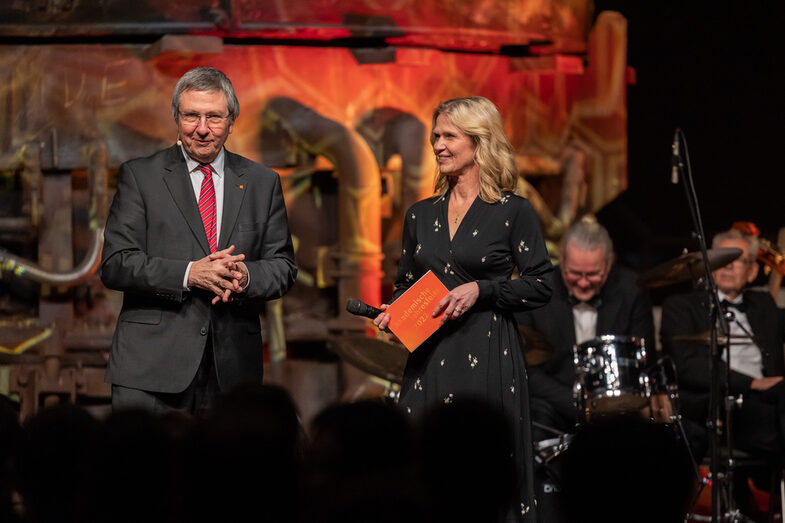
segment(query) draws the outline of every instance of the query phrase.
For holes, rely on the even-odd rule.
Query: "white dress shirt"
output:
[[[580,344],[596,337],[596,329],[598,314],[597,309],[587,303],[581,302],[572,307],[573,314],[576,344]]]
[[[762,365],[762,350],[752,341],[745,343],[732,343],[730,347],[730,368],[735,371],[742,373],[753,378],[763,378]],[[728,307],[735,316],[735,320],[730,323],[730,333],[733,335],[748,336],[752,331],[746,313],[740,311],[734,308],[732,303],[742,303],[742,295],[739,295],[735,300],[731,300],[722,292],[718,291],[720,300],[726,300],[732,304]],[[722,355],[723,360],[726,360],[727,351],[723,350]]]

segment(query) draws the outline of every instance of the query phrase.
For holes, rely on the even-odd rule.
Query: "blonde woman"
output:
[[[551,266],[537,218],[527,199],[514,195],[517,179],[513,149],[504,131],[502,118],[496,106],[485,97],[471,97],[443,101],[434,112],[431,139],[438,166],[434,196],[413,205],[405,215],[402,252],[393,299],[397,297],[430,268],[451,292],[437,305],[434,315],[442,314],[443,327],[410,356],[405,371],[399,403],[405,411],[417,416],[432,406],[468,398],[478,398],[488,401],[503,411],[512,429],[515,466],[520,478],[520,497],[508,519],[534,521],[531,442],[526,372],[513,312],[540,307],[548,302],[551,294]],[[373,322],[384,330],[391,316],[383,311]],[[518,278],[511,279],[517,268]]]

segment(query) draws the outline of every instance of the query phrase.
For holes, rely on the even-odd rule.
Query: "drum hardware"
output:
[[[560,436],[536,442],[535,445],[535,462],[542,464],[548,463],[566,451],[573,436],[572,434],[561,434]]]
[[[712,271],[729,263],[742,255],[741,249],[708,249],[690,164],[687,142],[683,132],[677,128],[674,140],[674,182],[682,181],[692,220],[692,231],[700,246],[699,254],[686,254],[646,273],[639,281],[644,285],[653,286],[665,285],[688,279],[702,278],[708,301],[707,319],[710,326],[719,325],[724,336],[728,336],[730,331],[726,320],[720,321],[722,309]],[[718,523],[737,514],[732,493],[732,481],[727,480],[727,473],[733,469],[726,463],[731,451],[730,425],[727,418],[722,428],[722,390],[729,390],[728,384],[729,378],[725,362],[730,362],[730,343],[725,345],[726,356],[724,361],[716,330],[712,328],[709,339],[709,375],[711,380],[708,423],[711,475],[713,479],[712,490],[712,523]],[[721,455],[722,448],[726,450],[725,460]]]
[[[724,509],[723,515],[713,515],[723,521],[739,522],[752,521],[740,512],[735,504],[735,497],[733,477],[736,464],[732,457],[732,416],[733,410],[742,407],[744,400],[743,395],[724,395],[719,398],[722,402],[724,418],[720,417],[711,420],[706,424],[711,438],[723,439],[722,447],[712,451],[712,466],[717,459],[721,462],[722,467],[716,466],[717,470],[711,472],[700,481],[700,489],[696,495],[692,505],[695,506],[702,490],[711,485],[712,503],[712,510],[716,511],[715,506],[719,503]],[[720,329],[693,334],[681,335],[673,335],[671,339],[681,341],[691,341],[710,346],[713,342],[717,347],[727,350],[733,345],[741,345],[751,343],[757,343],[761,338],[746,330],[743,325],[739,324],[746,334],[723,334]],[[721,315],[723,323],[728,326],[736,320],[733,313]],[[699,516],[692,514],[688,520],[698,521]],[[731,356],[726,353],[726,359]],[[719,457],[714,456],[719,451]],[[720,443],[714,442],[715,447]],[[719,496],[719,502],[715,497]]]
[[[525,359],[527,366],[535,366],[543,364],[550,360],[554,352],[554,347],[547,340],[544,336],[530,327],[524,325],[518,324],[518,330],[521,340]]]
[[[745,334],[731,334],[727,336],[719,332],[717,334],[717,343],[724,346],[728,344],[733,345],[743,345],[751,343],[758,343],[760,337],[744,335]],[[676,341],[692,341],[707,345],[711,342],[711,331],[705,331],[700,333],[690,334],[674,335],[669,339]]]
[[[401,345],[374,338],[370,338],[360,334],[348,334],[339,336],[333,336],[328,339],[327,347],[342,359],[348,363],[369,374],[396,384],[401,384],[405,367],[409,352]]]
[[[534,446],[535,476],[535,485],[538,502],[538,516],[544,521],[559,523],[567,521],[564,511],[564,501],[562,495],[562,468],[564,464],[559,458],[568,448],[573,435],[562,433],[557,437],[536,442]]]
[[[398,344],[364,336],[360,334],[349,334],[330,337],[327,344],[328,349],[335,353],[342,360],[370,375],[370,379],[357,390],[353,394],[352,400],[360,399],[372,392],[374,397],[380,393],[383,399],[392,403],[397,403],[400,393],[400,387],[409,352],[402,346]],[[381,388],[381,391],[375,390]]]
[[[664,286],[690,280],[696,280],[705,276],[704,263],[701,251],[688,252],[657,266],[643,274],[637,282],[642,286],[652,288]],[[707,251],[708,264],[712,270],[724,267],[742,255],[741,249],[735,248],[715,248]]]
[[[369,398],[381,397],[385,402],[393,405],[397,405],[400,394],[401,385],[379,377],[371,375],[366,382],[362,383],[357,389],[353,390],[349,397],[349,401],[357,401]]]
[[[539,428],[556,436],[561,436],[565,434],[565,432],[539,422],[533,421],[531,423],[533,427]]]
[[[644,417],[653,422],[660,423],[675,423],[680,419],[679,408],[679,401],[678,388],[676,384],[670,383],[659,388],[655,387],[649,399],[649,404],[643,410]]]

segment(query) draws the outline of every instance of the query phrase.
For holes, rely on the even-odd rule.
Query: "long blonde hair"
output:
[[[475,97],[457,98],[441,102],[433,114],[432,128],[436,126],[437,117],[443,115],[456,127],[470,138],[474,146],[474,161],[479,169],[479,197],[487,203],[495,203],[501,199],[503,191],[516,192],[518,174],[514,157],[514,150],[504,131],[503,120],[495,104],[486,98],[475,95]],[[437,165],[437,170],[434,191],[441,199],[449,188],[449,177],[441,172]],[[431,144],[435,143],[435,136],[431,133]]]

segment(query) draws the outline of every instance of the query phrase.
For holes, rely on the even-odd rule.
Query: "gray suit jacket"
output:
[[[276,172],[226,150],[223,212],[218,250],[234,245],[236,255],[243,252],[250,279],[249,287],[231,303],[210,305],[213,294],[200,289],[184,290],[183,280],[188,262],[198,260],[209,254],[209,248],[184,158],[178,145],[155,154],[123,163],[118,174],[118,187],[107,219],[100,277],[107,287],[124,292],[123,306],[118,319],[106,376],[106,382],[140,390],[171,393],[181,392],[190,384],[200,363],[208,335],[212,336],[217,375],[222,391],[245,381],[262,382],[262,339],[258,311],[264,301],[282,296],[294,284],[296,269],[280,180]]]

